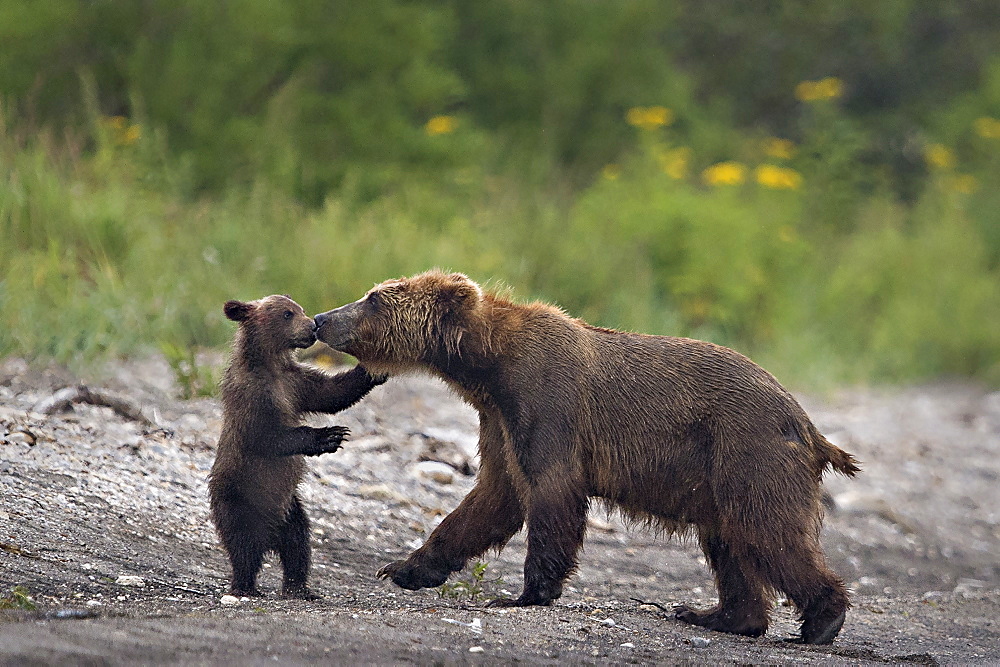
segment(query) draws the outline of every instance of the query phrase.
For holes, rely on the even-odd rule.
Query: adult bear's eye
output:
[[[284,319],[286,320],[290,320],[293,316],[293,312],[287,309],[284,313]]]

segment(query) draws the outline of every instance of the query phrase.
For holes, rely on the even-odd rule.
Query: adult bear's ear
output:
[[[461,306],[474,307],[482,297],[482,290],[479,285],[460,272],[448,275],[449,282],[442,287],[439,297],[442,302],[451,309],[455,309]]]
[[[229,320],[240,322],[245,321],[249,318],[255,307],[250,303],[234,300],[229,300],[224,306],[224,313]]]

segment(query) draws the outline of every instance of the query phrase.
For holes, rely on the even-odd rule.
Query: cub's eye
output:
[[[286,310],[283,315],[284,319],[286,320],[290,320],[293,316],[293,312],[289,310]]]

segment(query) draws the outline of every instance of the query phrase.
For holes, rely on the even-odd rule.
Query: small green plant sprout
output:
[[[183,399],[190,399],[196,397],[210,396],[214,393],[217,379],[216,374],[210,365],[198,363],[195,346],[183,346],[164,341],[159,346],[161,351],[172,370]]]
[[[463,579],[447,582],[437,589],[440,598],[448,598],[456,600],[466,599],[470,602],[478,602],[481,598],[489,601],[497,596],[487,594],[486,588],[497,588],[503,585],[502,577],[498,576],[494,579],[486,580],[486,573],[488,566],[487,562],[478,561],[468,572],[468,576]]]
[[[5,597],[0,597],[0,610],[14,609],[27,610],[35,610],[36,606],[30,595],[28,589],[22,586],[16,586],[11,589],[10,595]]]

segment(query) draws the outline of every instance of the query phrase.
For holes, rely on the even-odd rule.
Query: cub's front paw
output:
[[[416,565],[407,560],[401,560],[388,564],[377,571],[376,576],[381,579],[391,579],[396,585],[409,590],[415,590],[440,586],[446,581],[450,571],[433,569]]]
[[[348,427],[338,426],[324,427],[314,429],[315,435],[315,454],[330,453],[338,451],[341,447],[342,443],[348,439],[350,435]]]

